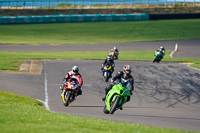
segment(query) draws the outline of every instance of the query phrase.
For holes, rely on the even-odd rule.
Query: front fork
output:
[[[62,99],[64,103],[66,102],[65,97],[66,92],[64,88],[62,94]]]

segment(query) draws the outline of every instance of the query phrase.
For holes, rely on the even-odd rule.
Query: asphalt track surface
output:
[[[53,60],[51,61],[44,61],[43,65],[44,65],[43,71],[41,75],[13,74],[0,73],[0,90],[7,91],[41,100],[48,104],[49,110],[56,112],[70,114],[87,117],[92,117],[121,122],[138,123],[150,126],[155,126],[187,130],[196,131],[200,131],[200,71],[179,63],[165,62],[157,63],[138,61],[115,61],[116,66],[115,68],[115,72],[120,71],[125,64],[129,64],[134,68],[132,73],[135,79],[135,89],[130,101],[124,105],[124,109],[116,111],[113,115],[107,115],[103,113],[104,104],[101,100],[101,98],[104,94],[104,87],[109,84],[104,82],[100,68],[103,61],[101,60]],[[19,45],[21,46],[12,46],[0,45],[0,50],[5,51],[68,51],[85,51],[89,51],[93,50],[98,51],[104,51],[116,46],[121,50],[155,50],[162,44],[168,50],[173,50],[176,43],[179,45],[179,51],[174,53],[174,56],[179,57],[195,57],[199,58],[200,40],[191,40],[187,41],[176,41],[132,43],[103,45],[105,44],[84,46],[80,45],[70,45],[65,49],[66,45],[52,46],[45,45],[35,46]],[[77,97],[76,101],[70,104],[69,107],[64,107],[60,96],[61,92],[58,87],[62,84],[62,80],[68,70],[70,72],[72,65],[78,65],[84,81],[82,88],[83,92],[82,96]]]

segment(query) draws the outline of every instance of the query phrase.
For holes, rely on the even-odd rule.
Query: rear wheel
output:
[[[65,99],[66,103],[65,101],[64,105],[67,106],[69,105],[69,101],[72,94],[69,90],[68,93],[67,91],[65,95]]]
[[[114,100],[111,104],[111,108],[109,113],[112,114],[115,112],[118,106],[120,101],[120,97],[118,95],[115,100],[115,102]]]
[[[158,64],[161,60],[159,57],[157,60],[157,62]]]

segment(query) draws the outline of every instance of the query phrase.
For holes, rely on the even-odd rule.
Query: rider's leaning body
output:
[[[108,51],[110,52],[109,55],[112,55],[110,56],[114,57],[114,59],[118,59],[119,51],[115,45],[114,48]]]
[[[114,85],[114,81],[123,79],[128,80],[130,84],[130,89],[129,87],[130,91],[131,96],[133,94],[134,86],[134,79],[132,75],[131,74],[131,67],[129,65],[125,65],[123,69],[123,71],[119,71],[119,72],[115,74],[111,80],[111,84],[109,86],[105,88],[105,96],[101,99],[104,101],[108,92],[110,91],[108,90],[111,90]],[[127,103],[130,99],[130,96],[127,97]]]
[[[164,56],[165,54],[165,48],[162,46],[160,46],[160,50],[163,54]]]
[[[162,54],[162,59],[165,54],[165,48],[163,46],[159,46],[161,47],[159,48],[155,51],[155,55],[157,52],[161,52]]]
[[[108,55],[106,59],[104,61],[102,65],[101,71],[102,69],[103,71],[103,67],[106,65],[104,64],[109,64],[112,68],[112,73],[114,70],[115,64],[110,55]]]
[[[83,94],[82,93],[82,92],[81,88],[83,84],[83,80],[81,74],[79,72],[79,67],[77,66],[73,66],[72,69],[72,71],[69,71],[64,78],[63,81],[64,84],[62,88],[61,86],[61,90],[63,90],[65,83],[67,82],[72,78],[76,78],[78,81],[78,87],[79,85],[78,94],[79,95]]]

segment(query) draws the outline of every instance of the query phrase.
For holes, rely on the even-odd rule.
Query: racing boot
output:
[[[104,95],[106,96],[102,97],[102,101],[105,101],[106,97],[107,94]]]
[[[106,86],[105,90],[105,94],[103,98],[102,96],[102,101],[105,101],[107,94],[110,89]]]
[[[80,95],[82,95],[82,91],[83,90],[79,89],[78,90],[77,96]]]
[[[61,86],[60,85],[60,90],[63,91],[63,87]]]
[[[60,90],[63,91],[65,84],[62,84],[64,85],[60,86]]]

